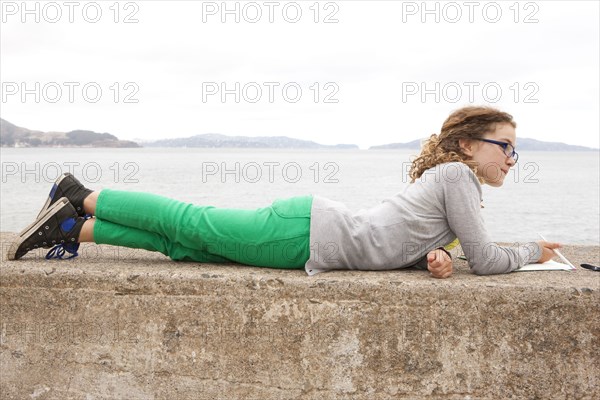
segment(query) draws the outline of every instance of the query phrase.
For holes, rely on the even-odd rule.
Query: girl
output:
[[[452,273],[452,261],[448,250],[459,242],[473,272],[480,275],[508,273],[526,264],[550,260],[559,244],[540,241],[513,247],[497,246],[488,236],[481,217],[481,184],[501,186],[508,171],[517,162],[515,124],[511,115],[489,107],[466,107],[453,112],[444,123],[439,135],[434,134],[424,143],[420,155],[412,161],[410,172],[411,183],[405,190],[373,207],[352,213],[344,204],[315,195],[301,196],[275,200],[270,206],[253,210],[219,208],[194,205],[147,193],[110,190],[93,191],[85,187],[70,174],[64,174],[55,183],[45,204],[36,220],[21,233],[9,250],[8,259],[19,259],[32,249],[53,247],[46,258],[61,258],[66,251],[76,256],[80,242],[92,242],[158,251],[175,260],[217,263],[234,262],[263,267],[305,269],[309,275],[336,269],[385,270],[409,267],[427,268],[434,278],[448,278]]]

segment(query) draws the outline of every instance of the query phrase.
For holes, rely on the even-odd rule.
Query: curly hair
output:
[[[412,184],[428,169],[443,163],[456,161],[462,162],[471,168],[477,177],[477,166],[470,156],[465,155],[459,144],[459,139],[472,139],[481,138],[487,133],[494,132],[497,124],[509,123],[516,128],[512,115],[494,108],[485,106],[469,106],[458,109],[451,114],[443,124],[440,134],[433,134],[422,143],[420,154],[412,162],[409,174]],[[483,178],[478,178],[483,183]]]

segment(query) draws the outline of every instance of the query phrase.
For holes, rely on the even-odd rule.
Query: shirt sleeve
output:
[[[427,261],[427,255],[425,255],[425,256],[418,260],[412,267],[422,270],[426,270],[428,269],[427,266],[428,262]]]
[[[493,242],[485,228],[481,213],[481,187],[474,173],[465,163],[450,163],[455,167],[453,171],[440,170],[440,180],[442,184],[444,204],[447,220],[450,228],[458,238],[470,268],[472,272],[478,275],[485,275],[509,273],[522,266],[537,261],[541,256],[542,250],[539,244],[535,242],[530,242],[514,247],[502,247]]]

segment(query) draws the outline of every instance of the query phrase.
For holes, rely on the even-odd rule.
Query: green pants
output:
[[[234,262],[255,266],[279,268],[302,269],[310,254],[309,243],[311,195],[275,200],[270,206],[256,209],[237,209],[195,205],[148,193],[104,189],[100,193],[96,207],[94,237],[96,243],[143,249],[160,252],[175,260],[217,263]]]

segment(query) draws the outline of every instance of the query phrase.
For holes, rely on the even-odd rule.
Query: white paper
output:
[[[551,260],[546,262],[542,263],[527,264],[522,267],[515,270],[512,272],[529,271],[555,270],[573,270],[573,268],[569,265]]]

